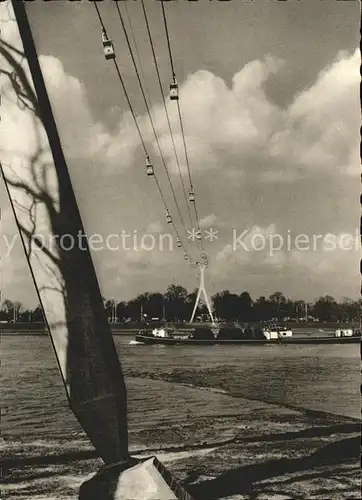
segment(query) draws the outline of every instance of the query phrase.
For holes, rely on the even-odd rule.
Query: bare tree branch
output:
[[[13,50],[22,57],[24,57],[24,54],[14,48],[2,39],[0,39],[0,53],[8,63],[14,69],[13,73],[15,73],[20,80],[20,84],[23,89],[22,96],[27,99],[31,103],[32,111],[36,116],[40,117],[40,115],[37,98],[31,86],[23,68],[20,63],[16,61],[14,57],[10,54],[9,49]]]

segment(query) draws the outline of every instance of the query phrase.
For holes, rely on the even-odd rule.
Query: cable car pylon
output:
[[[205,286],[205,270],[207,266],[203,263],[199,263],[200,275],[200,282],[198,291],[192,315],[190,321],[190,323],[192,323],[194,319],[195,314],[200,301],[201,295],[202,294],[208,310],[212,323],[213,326],[216,326],[216,324],[213,316],[211,307],[208,295]]]

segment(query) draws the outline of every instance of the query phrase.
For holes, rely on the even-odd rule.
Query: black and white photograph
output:
[[[4,0],[0,1],[0,221],[1,499],[12,500],[345,500],[361,498],[360,444],[361,440],[361,280],[360,29],[361,7],[358,0]]]

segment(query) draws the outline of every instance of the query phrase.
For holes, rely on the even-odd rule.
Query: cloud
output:
[[[269,102],[262,87],[269,75],[274,74],[282,64],[277,58],[266,57],[264,61],[252,61],[234,75],[231,89],[224,80],[208,71],[202,70],[188,76],[187,80],[180,86],[180,99],[188,156],[193,169],[198,171],[220,168],[220,156],[226,153],[234,155],[249,151],[256,147],[264,146],[280,117],[280,113],[275,105]],[[156,128],[160,135],[160,143],[165,156],[169,161],[170,170],[177,174],[172,143],[164,111],[161,106],[156,106],[152,113],[155,118]],[[183,145],[178,114],[172,103],[167,104],[176,147],[178,151],[183,151]],[[147,140],[152,141],[152,130],[145,119],[144,126],[147,131]],[[184,173],[186,166],[182,152],[181,166]]]
[[[99,168],[99,163],[109,171],[123,167],[128,167],[132,165],[135,151],[140,144],[130,112],[125,112],[121,118],[118,129],[115,133],[111,134],[105,125],[95,120],[91,111],[85,84],[78,79],[66,72],[62,63],[58,58],[47,55],[39,55],[39,61],[49,95],[58,130],[67,160],[82,158],[93,159],[90,163],[90,168]],[[32,145],[33,141],[31,132],[28,139],[26,131],[32,128],[31,124],[23,127],[18,127],[20,131],[24,131],[24,136],[18,136],[10,129],[7,122],[5,128],[7,132],[7,150],[19,151],[19,145],[24,151],[24,144]],[[23,49],[15,22],[4,23],[1,35],[4,40],[22,53]],[[11,112],[14,116],[14,123],[19,117],[19,109],[14,98],[10,97],[9,105],[15,104]],[[2,93],[4,98],[4,89],[9,89],[10,85],[6,80],[2,79]],[[22,63],[30,82],[31,80],[29,70],[25,59]],[[2,3],[1,8],[2,18],[7,17],[8,12]],[[2,61],[2,69],[11,69],[8,64]],[[7,110],[2,109],[3,114],[9,115]],[[20,116],[24,120],[24,113]],[[15,58],[20,61],[19,57]]]
[[[343,262],[344,271],[350,278],[357,275],[358,263],[361,257],[361,244],[359,232],[357,229],[354,234],[346,233],[342,233],[334,235],[330,233],[326,233],[324,241],[320,239],[317,244],[312,246],[311,251],[307,250],[303,251],[295,249],[291,251],[288,259],[290,264],[298,266],[301,272],[305,271],[320,276],[327,274],[334,277],[338,272]],[[356,278],[356,285],[358,280]]]
[[[289,106],[281,108],[272,101],[266,90],[267,84],[287,68],[288,64],[270,56],[250,62],[236,71],[230,83],[209,71],[201,70],[189,75],[180,85],[180,103],[191,170],[195,180],[196,195],[204,214],[200,221],[202,227],[222,226],[224,233],[237,223],[251,228],[249,239],[258,233],[267,236],[288,226],[291,222],[312,228],[328,216],[338,235],[350,227],[350,195],[342,188],[357,174],[359,111],[357,100],[359,93],[359,53],[357,49],[353,54],[339,53],[334,61],[317,75],[314,83],[296,96]],[[98,189],[100,176],[109,182],[109,195],[103,197],[101,206],[94,207],[107,224],[117,226],[120,216],[126,217],[131,227],[147,227],[146,232],[157,233],[163,229],[158,220],[157,195],[143,181],[140,157],[142,149],[130,111],[121,112],[118,125],[111,132],[100,118],[94,119],[87,83],[67,73],[60,60],[51,56],[39,56],[66,155],[70,160],[72,172],[81,170],[80,197],[88,198],[88,193]],[[266,252],[234,252],[230,240],[221,236],[217,255],[211,262],[209,271],[221,287],[224,282],[240,286],[239,269],[251,276],[264,276],[274,286],[270,276],[288,275],[287,285],[294,283],[295,296],[300,292],[296,276],[318,274],[322,287],[338,290],[338,286],[331,282],[331,274],[341,275],[341,265],[348,267],[348,280],[358,269],[346,251],[323,252],[277,252],[272,257]],[[152,287],[170,280],[181,281],[186,273],[178,252],[125,252],[122,258],[115,252],[102,252],[94,256],[105,288],[112,286],[119,274],[126,278],[126,285],[131,295],[145,284],[136,276],[149,277]],[[16,106],[16,101],[2,102],[2,146],[10,157],[15,149],[20,155],[28,156],[34,153],[35,137],[29,117]],[[151,109],[167,164],[173,176],[178,176],[178,169],[163,107],[158,103]],[[181,170],[187,180],[187,167],[176,104],[166,100]],[[157,172],[162,169],[148,116],[139,116],[138,121]],[[120,182],[132,184],[132,189],[121,199],[118,195]],[[14,37],[14,23],[4,24],[3,36]],[[18,263],[21,252],[14,254],[12,275],[21,268]],[[261,293],[263,284],[255,280],[248,283]],[[340,276],[344,293],[349,286],[345,276]],[[91,178],[81,168],[88,168],[96,174]],[[315,285],[304,285],[306,290],[314,293]],[[149,206],[156,211],[150,215]],[[86,213],[90,220],[95,215]]]
[[[309,296],[327,293],[340,297],[344,295],[357,296],[360,285],[358,274],[359,261],[361,257],[361,245],[358,228],[354,233],[296,234],[283,234],[277,231],[277,225],[271,225],[264,228],[255,226],[251,228],[243,238],[238,241],[239,233],[235,235],[233,242],[225,245],[216,255],[215,264],[210,268],[210,272],[214,278],[222,276],[222,281],[228,283],[228,288],[238,290],[240,286],[240,278],[253,290],[258,289],[256,293],[260,295],[260,279],[267,280],[265,285],[270,294],[276,286],[282,290],[291,290],[295,297],[303,295],[305,289],[306,279],[309,283]],[[343,266],[343,278],[339,277],[341,266]],[[303,284],[297,292],[296,283]]]
[[[225,245],[223,249],[216,254],[216,261],[220,263],[221,267],[224,267],[224,261],[227,260],[229,266],[231,263],[238,264],[245,264],[249,263],[260,264],[260,262],[264,262],[267,257],[270,244],[270,241],[276,233],[276,225],[274,224],[264,228],[257,226],[253,226],[242,231],[233,230],[232,235],[232,242]],[[215,273],[219,271],[213,269]]]
[[[261,60],[250,61],[235,73],[230,86],[220,77],[208,71],[200,70],[190,75],[180,85],[180,103],[190,164],[194,172],[201,175],[214,171],[235,179],[240,177],[244,183],[259,181],[272,182],[293,182],[308,175],[334,170],[336,174],[357,175],[359,70],[359,50],[352,54],[340,52],[334,61],[318,75],[315,83],[295,97],[293,102],[285,109],[279,108],[267,95],[265,85],[288,67],[287,63],[269,54]],[[127,110],[121,114],[118,125],[112,134],[104,124],[94,120],[90,107],[85,83],[66,73],[60,60],[50,56],[41,56],[40,60],[59,126],[60,133],[67,157],[93,158],[98,168],[101,164],[108,172],[131,167],[135,161],[140,142],[131,113]],[[158,102],[151,110],[159,137],[159,142],[171,173],[178,176],[178,168],[163,106]],[[166,100],[181,170],[186,175],[187,168],[177,109],[173,102]],[[138,122],[155,163],[159,164],[159,154],[148,115],[138,117]],[[4,30],[14,32],[14,23],[7,23]]]
[[[347,53],[339,53],[335,61],[327,68],[320,72],[314,85],[299,94],[284,114],[284,124],[280,131],[275,131],[269,152],[272,159],[277,160],[282,163],[285,177],[295,174],[295,169],[300,167],[299,174],[306,176],[306,168],[309,175],[322,172],[332,174],[356,175],[358,171],[358,163],[357,159],[359,116],[358,112],[359,100],[358,96],[360,55],[357,49],[352,55]]]
[[[219,222],[219,218],[214,214],[210,214],[206,216],[204,216],[201,220],[200,218],[199,224],[201,228],[208,228],[218,223]]]
[[[147,227],[145,232],[148,233],[159,233],[162,231],[163,227],[163,226],[160,221],[155,221],[157,222],[151,222]]]
[[[359,69],[359,50],[351,54],[343,52],[338,54],[335,61],[318,75],[315,83],[295,97],[292,103],[284,109],[280,108],[267,97],[265,85],[270,78],[275,78],[287,64],[268,55],[264,60],[250,62],[234,75],[230,88],[222,78],[203,70],[190,75],[180,88],[180,102],[190,163],[195,172],[199,173],[222,169],[224,175],[235,177],[244,173],[250,181],[283,182],[293,182],[308,175],[333,172],[337,175],[357,175]],[[177,173],[171,138],[166,123],[165,115],[161,106],[156,106],[153,111],[162,149],[173,173]],[[179,119],[172,102],[167,104],[177,150],[182,151],[183,144],[179,132]],[[152,141],[152,131],[148,125],[147,140]],[[182,171],[186,171],[185,161],[181,161]],[[143,126],[147,129],[146,119]]]
[[[85,86],[76,78],[66,73],[62,64],[57,58],[50,56],[40,56],[39,60],[56,119],[63,147],[67,158],[87,157],[92,158],[103,150],[110,143],[111,138],[105,127],[99,123],[95,123],[90,110]]]

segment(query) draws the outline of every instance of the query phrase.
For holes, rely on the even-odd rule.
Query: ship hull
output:
[[[147,345],[196,345],[200,346],[215,345],[255,345],[278,344],[292,345],[309,344],[320,344],[324,345],[333,344],[355,344],[361,342],[361,337],[355,337],[293,337],[269,340],[265,339],[213,339],[170,338],[146,336],[139,333],[134,339],[138,342]]]
[[[334,337],[330,336],[330,337],[324,336],[326,337],[295,337],[283,339],[279,343],[286,344],[356,344],[361,342],[361,337],[356,336],[348,337]]]
[[[270,343],[270,341],[262,339],[201,339],[179,338],[174,338],[154,337],[138,334],[135,338],[136,341],[148,345],[198,345],[203,346],[208,345],[231,344],[241,344],[248,345],[263,344]]]

